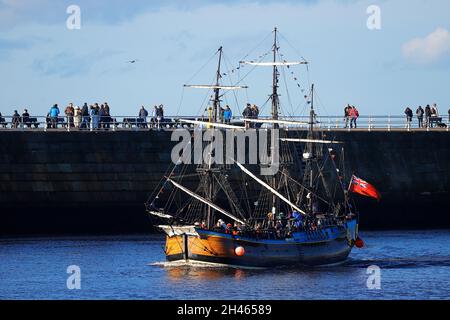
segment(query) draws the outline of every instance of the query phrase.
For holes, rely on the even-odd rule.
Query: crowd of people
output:
[[[415,113],[418,120],[418,128],[432,128],[435,126],[444,127],[448,126],[443,122],[443,117],[440,116],[438,108],[436,103],[431,106],[427,105],[424,110],[421,105],[417,108]],[[407,107],[404,112],[406,116],[406,128],[410,129],[411,128],[414,116],[413,111],[410,107]],[[450,124],[450,108],[448,111],[448,120]]]
[[[112,126],[117,124],[115,119],[111,117],[111,111],[108,102],[101,104],[96,103],[89,105],[85,102],[82,107],[76,106],[72,103],[68,104],[63,113],[61,111],[58,104],[53,105],[49,111],[45,120],[47,129],[55,129],[62,126],[71,128],[91,130],[108,130]],[[140,128],[161,128],[164,123],[164,105],[154,106],[151,114],[143,105],[140,109],[136,118],[124,118],[123,125],[135,125]],[[445,127],[444,118],[440,116],[436,103],[425,107],[419,106],[415,112],[418,122],[418,128],[422,128]],[[28,109],[24,109],[22,115],[15,109],[10,123],[8,123],[0,112],[0,127],[6,128],[8,124],[13,128],[26,127],[31,128],[32,125],[39,126],[39,123],[36,118],[31,118]],[[245,120],[258,119],[260,114],[258,106],[248,103],[244,109],[242,114],[246,129],[253,128],[258,128],[257,122]],[[353,129],[358,127],[357,121],[360,116],[358,109],[354,106],[348,104],[344,110],[344,127]],[[220,123],[231,124],[233,117],[233,112],[228,104],[224,107],[220,107],[218,114],[218,119]],[[406,128],[411,128],[414,117],[414,111],[408,106],[404,112],[406,116]],[[214,114],[213,107],[207,108],[209,121],[213,121]],[[450,108],[448,111],[448,120],[450,124]]]
[[[252,228],[237,222],[232,223],[226,223],[223,219],[219,219],[212,229],[213,231],[221,233],[229,234],[233,236],[251,237],[261,239],[282,239],[291,237],[293,232],[302,231],[318,231],[330,225],[342,225],[342,220],[318,215],[309,217],[304,216],[297,211],[293,211],[288,214],[280,213],[276,216],[271,212],[267,213],[267,218],[263,219]],[[205,221],[194,223],[195,227],[205,230],[209,230]],[[351,214],[345,217],[345,219],[350,219],[352,218]]]
[[[66,128],[87,129],[98,130],[102,129],[107,130],[117,122],[111,116],[110,105],[106,102],[102,104],[96,103],[89,105],[85,102],[82,107],[76,106],[72,103],[68,104],[63,113],[58,104],[54,104],[47,113],[45,121],[47,129],[57,129],[60,125]],[[134,121],[137,126],[142,128],[159,127],[164,118],[164,105],[154,107],[151,117],[143,105]],[[11,118],[11,128],[16,129],[22,126],[30,128],[33,124],[37,127],[39,124],[37,118],[32,118],[26,108],[21,115],[16,109]],[[8,123],[0,112],[0,126],[6,127]]]

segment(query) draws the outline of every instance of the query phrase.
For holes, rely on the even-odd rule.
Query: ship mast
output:
[[[274,32],[273,57],[273,64],[274,62],[273,71],[273,77],[272,108],[272,120],[278,120],[279,116],[279,107],[278,84],[278,68],[276,63],[277,61],[278,48],[277,39],[277,35],[278,31],[276,26]],[[275,215],[277,208],[278,198],[274,193],[272,196],[272,211]],[[276,175],[273,175],[271,183],[271,187],[277,191],[277,180]],[[272,125],[273,130],[279,130],[279,124],[274,122]],[[272,144],[272,149],[271,153],[272,155],[272,159],[274,159],[274,150]]]
[[[309,165],[307,166],[310,172],[309,183],[309,189],[313,191],[314,185],[314,168],[313,163],[312,163],[315,156],[314,153],[314,144],[312,143],[308,143],[307,145],[307,149],[310,156],[311,157],[307,160]],[[315,117],[314,104],[314,84],[312,84],[311,93],[311,105],[309,123],[308,139],[313,140],[314,138],[314,121]],[[309,201],[310,201],[309,205],[310,213],[313,214],[313,194],[311,194],[310,197]]]
[[[218,51],[219,54],[217,71],[216,76],[216,88],[214,89],[213,110],[212,118],[213,118],[211,122],[216,123],[218,122],[218,116],[220,105],[220,90],[221,68],[221,63],[223,51],[223,47],[221,46]],[[213,196],[214,198],[215,183],[213,175],[214,173],[212,169],[212,143],[211,146],[209,157],[207,173],[208,177],[208,200],[212,202],[214,201]],[[211,223],[215,212],[214,208],[210,206],[207,206],[207,214],[206,221],[208,228],[213,227]]]
[[[221,69],[221,63],[223,51],[223,47],[221,46],[218,51],[219,55],[219,59],[218,64],[216,82],[216,86],[215,91],[214,89],[215,94],[213,102],[214,109],[213,112],[213,121],[211,122],[217,123],[218,118],[218,114],[220,106],[220,89]]]

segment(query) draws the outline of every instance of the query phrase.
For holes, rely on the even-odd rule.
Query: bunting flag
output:
[[[355,193],[360,194],[364,196],[371,197],[376,199],[379,201],[381,200],[381,196],[380,194],[374,186],[367,182],[355,176],[352,176],[352,178],[349,191]]]

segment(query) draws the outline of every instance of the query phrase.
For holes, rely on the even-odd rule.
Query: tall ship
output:
[[[243,123],[232,123],[223,120],[222,91],[243,89],[240,85],[225,86],[221,82],[222,47],[218,51],[218,65],[216,81],[213,85],[189,86],[214,90],[208,121],[200,120],[179,119],[181,123],[195,126],[194,130],[228,137],[221,148],[233,145],[236,134],[256,134],[263,132],[271,137],[262,144],[259,137],[259,147],[271,151],[265,156],[261,156],[257,165],[243,163],[246,157],[227,158],[225,163],[217,163],[218,148],[203,142],[202,149],[204,161],[196,166],[181,160],[185,150],[181,153],[179,161],[175,161],[146,205],[148,213],[159,220],[165,220],[156,227],[166,234],[165,254],[168,261],[257,268],[300,265],[315,266],[335,264],[344,262],[354,247],[363,245],[358,233],[359,217],[350,191],[356,177],[345,177],[345,164],[343,144],[324,136],[322,131],[315,129],[318,123],[314,106],[315,89],[313,84],[308,95],[309,121],[303,123],[280,117],[279,80],[281,68],[304,64],[308,62],[289,62],[279,57],[278,29],[274,29],[273,58],[270,62],[244,61],[240,63],[273,68],[271,103],[271,117],[264,119],[248,116]],[[307,130],[297,131],[298,137],[288,136],[289,125],[305,125]],[[229,181],[230,171],[243,179],[238,185]],[[300,144],[303,151],[300,158],[296,151]],[[248,197],[256,191],[257,198]],[[249,157],[250,149],[244,153]],[[190,142],[185,148],[191,148]]]

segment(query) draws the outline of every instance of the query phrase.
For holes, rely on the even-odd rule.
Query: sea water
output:
[[[0,299],[201,299],[226,300],[255,299],[298,300],[309,299],[450,299],[450,231],[439,231],[361,232],[367,246],[363,249],[354,249],[348,261],[342,265],[316,268],[284,268],[256,270],[173,264],[165,262],[163,235],[99,237],[80,237],[21,239],[0,239]]]

